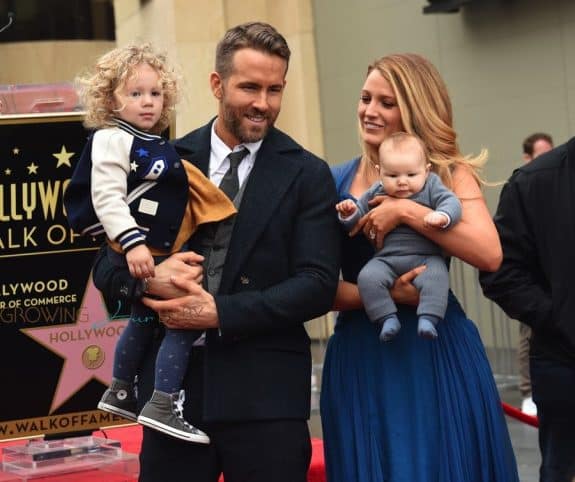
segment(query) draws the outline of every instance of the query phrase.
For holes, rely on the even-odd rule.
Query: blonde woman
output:
[[[369,322],[356,284],[358,272],[382,245],[386,234],[400,224],[405,224],[442,247],[447,257],[455,256],[482,270],[497,270],[502,256],[498,236],[483,198],[478,170],[485,161],[485,152],[477,157],[466,157],[460,152],[452,121],[452,109],[445,85],[435,67],[423,57],[411,53],[385,56],[369,66],[358,104],[359,127],[363,150],[361,156],[333,169],[340,199],[358,199],[378,178],[378,148],[383,140],[400,130],[420,137],[429,150],[432,169],[462,202],[462,218],[451,230],[436,230],[423,222],[430,209],[409,199],[380,197],[377,205],[365,216],[351,237],[342,232],[343,253],[342,273],[334,308],[339,314],[334,334],[329,342],[324,365],[321,408],[328,482],[511,482],[518,481],[516,464],[493,376],[478,332],[451,293],[444,321],[437,326],[438,338],[432,341],[418,336],[416,308],[420,297],[412,282],[426,267],[419,267],[401,276],[392,289],[393,300],[400,304],[398,314],[403,328],[392,341],[382,344],[378,338],[379,326]]]

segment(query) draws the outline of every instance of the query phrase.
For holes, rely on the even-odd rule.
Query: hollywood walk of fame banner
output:
[[[126,423],[124,419],[96,410],[97,402],[111,378],[115,342],[126,324],[125,307],[109,313],[98,290],[93,285],[90,274],[93,260],[103,240],[79,236],[68,227],[63,204],[63,194],[89,134],[83,127],[81,113],[0,116],[0,360],[3,394],[0,415],[0,440],[49,434],[78,432]]]

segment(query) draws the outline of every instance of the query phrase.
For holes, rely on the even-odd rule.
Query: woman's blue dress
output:
[[[474,323],[468,319],[454,296],[450,294],[446,317],[437,327],[439,336],[435,341],[417,337],[417,318],[413,307],[399,306],[399,317],[403,327],[393,341],[383,343],[378,338],[380,327],[369,320],[363,310],[340,312],[334,332],[328,343],[324,364],[320,404],[328,482],[518,482],[517,467],[497,389],[483,345]],[[373,254],[373,248],[361,234],[350,239],[342,230],[343,255],[342,278],[355,283],[359,270]],[[356,159],[333,169],[340,199],[350,197],[349,188],[359,163]]]

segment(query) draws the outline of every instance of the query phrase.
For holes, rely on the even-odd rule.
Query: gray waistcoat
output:
[[[207,231],[207,233],[202,241],[203,250],[203,254],[205,258],[204,265],[204,287],[210,294],[214,295],[218,292],[221,281],[222,274],[237,215],[220,222]],[[245,187],[247,183],[247,178],[243,183],[234,199],[234,206],[239,210]]]

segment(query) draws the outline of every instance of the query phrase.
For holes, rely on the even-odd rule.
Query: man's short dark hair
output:
[[[286,61],[286,73],[291,53],[285,38],[272,26],[266,23],[260,22],[250,22],[238,25],[228,30],[217,46],[216,53],[215,69],[222,79],[226,79],[231,75],[233,67],[233,57],[236,51],[245,48],[249,48],[257,50],[270,55],[274,55],[278,56]]]
[[[523,142],[523,153],[529,156],[533,156],[534,149],[534,145],[538,140],[543,140],[547,142],[553,147],[553,138],[548,134],[539,132],[529,135]]]

